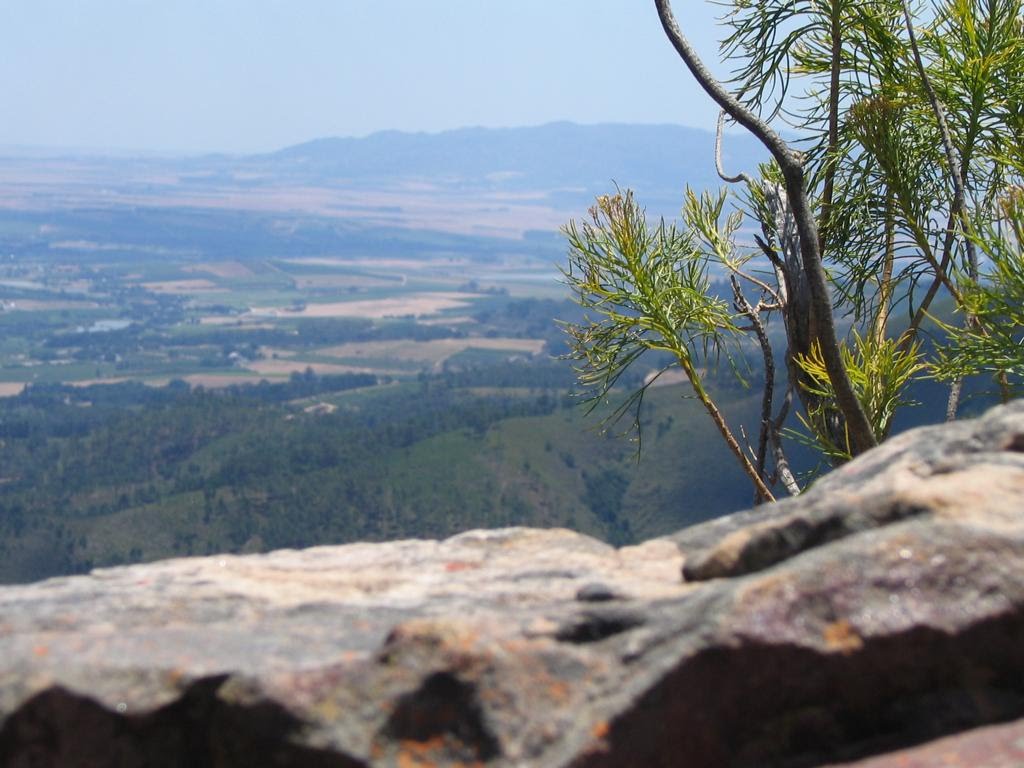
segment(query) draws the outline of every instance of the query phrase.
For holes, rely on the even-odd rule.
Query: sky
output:
[[[0,146],[44,147],[182,153],[267,151],[325,136],[362,136],[378,130],[435,131],[467,126],[507,127],[542,124],[550,121],[668,123],[713,128],[717,111],[694,84],[662,32],[652,0],[8,0],[0,13]],[[675,0],[678,20],[705,58],[716,58],[715,5],[696,0]]]

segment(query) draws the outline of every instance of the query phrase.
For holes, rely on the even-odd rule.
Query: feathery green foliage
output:
[[[571,340],[571,357],[578,362],[579,383],[588,391],[591,408],[604,401],[625,370],[647,351],[668,353],[684,373],[694,391],[745,470],[756,482],[759,478],[726,424],[705,386],[700,366],[717,361],[739,332],[728,303],[712,294],[707,270],[711,258],[726,258],[731,235],[739,221],[731,216],[723,233],[716,224],[725,200],[690,195],[684,211],[686,231],[661,223],[653,228],[648,225],[643,211],[628,192],[599,197],[588,222],[571,222],[565,230],[571,253],[565,279],[588,314],[583,322],[564,325]],[[652,378],[614,408],[609,419],[613,422],[632,411],[633,425],[639,428],[639,409]],[[703,244],[693,233],[704,236]]]
[[[584,323],[567,327],[581,382],[604,400],[627,368],[649,349],[670,352],[717,425],[726,423],[701,381],[699,361],[712,352],[759,349],[764,362],[764,398],[756,443],[741,448],[727,427],[719,429],[764,500],[778,481],[792,494],[800,491],[784,459],[783,430],[793,400],[823,454],[836,465],[888,435],[896,411],[913,403],[902,394],[913,380],[933,375],[952,379],[948,412],[955,415],[963,376],[993,376],[1007,398],[1022,374],[1024,271],[1021,252],[1024,175],[1024,0],[937,0],[927,5],[901,0],[724,0],[722,52],[734,75],[725,86],[714,79],[690,46],[665,0],[654,0],[666,33],[690,72],[727,114],[757,135],[776,160],[751,175],[720,176],[734,186],[732,211],[727,194],[685,192],[681,229],[664,223],[649,228],[630,192],[600,199],[590,222],[566,227],[571,255],[567,279],[581,305],[592,312]],[[929,338],[924,325],[939,298],[951,299],[963,325],[941,325],[944,335]],[[715,269],[733,286],[732,308],[706,292]],[[645,387],[627,397],[617,415],[639,407]],[[780,322],[786,345],[781,355],[771,324]],[[785,375],[781,397],[776,391],[776,360]],[[792,145],[779,136],[797,135]]]
[[[962,312],[977,321],[959,326],[942,324],[949,337],[948,343],[939,349],[934,371],[939,378],[952,379],[973,375],[1003,376],[1006,386],[1019,389],[1024,380],[1024,251],[1024,189],[1014,188],[1000,204],[1005,217],[1001,222],[1006,234],[990,228],[986,236],[976,241],[988,260],[988,267],[981,280],[967,282],[964,289]]]
[[[601,318],[564,326],[574,344],[571,356],[582,364],[578,369],[580,383],[592,393],[590,400],[595,404],[604,399],[626,369],[645,351],[670,352],[698,394],[705,392],[699,368],[703,360],[718,354],[737,330],[727,303],[709,293],[708,260],[690,232],[681,231],[662,222],[652,230],[630,192],[609,196],[602,196],[591,210],[591,222],[570,222],[565,231],[572,249],[568,269],[564,271],[566,282],[575,292],[582,307]],[[646,385],[628,402],[635,403],[641,398]]]
[[[901,407],[916,404],[904,394],[913,377],[928,368],[922,358],[920,342],[914,341],[905,347],[897,340],[880,338],[870,335],[862,336],[854,330],[852,346],[844,343],[842,350],[844,361],[859,399],[863,404],[876,437],[880,442],[888,436],[897,410]],[[808,376],[811,383],[805,385],[821,399],[820,409],[830,408],[834,399],[829,380],[818,347],[814,346],[808,355],[796,358],[796,363]],[[829,418],[821,412],[810,414],[809,418],[799,415],[800,420],[812,435],[822,453],[830,458],[851,459],[852,454],[848,439],[839,444],[828,434],[818,430],[816,426]]]

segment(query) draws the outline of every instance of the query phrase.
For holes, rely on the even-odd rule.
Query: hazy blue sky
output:
[[[711,127],[716,112],[694,86],[663,35],[651,0],[174,0],[8,0],[0,13],[0,145],[68,146],[97,148],[243,152],[268,150],[322,136],[359,135],[386,128],[433,131],[469,125],[516,126],[566,119],[581,122],[670,122]],[[706,55],[715,54],[713,5],[695,0],[677,0],[677,14]]]

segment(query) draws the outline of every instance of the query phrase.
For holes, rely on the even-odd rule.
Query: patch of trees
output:
[[[577,321],[583,317],[579,306],[570,300],[539,299],[533,298],[512,298],[505,300],[492,300],[471,315],[485,330],[485,335],[545,339],[549,354],[560,355],[568,351],[564,336],[557,322]]]
[[[161,516],[178,507],[195,511],[169,519],[182,553],[235,549],[257,536],[262,546],[310,545],[319,541],[454,532],[457,521],[437,518],[418,496],[396,501],[386,468],[420,442],[451,432],[481,441],[492,425],[506,418],[551,414],[561,403],[554,396],[474,396],[441,380],[383,390],[354,406],[309,414],[290,400],[327,395],[376,382],[375,377],[356,374],[317,376],[308,370],[283,382],[214,390],[191,389],[182,381],[158,389],[132,383],[77,388],[59,385],[33,385],[19,396],[0,400],[0,436],[4,450],[0,484],[0,552],[28,551],[30,542],[56,548],[56,532],[76,520],[78,525],[124,511],[148,509]],[[115,548],[118,557],[75,554],[100,545],[101,539],[90,534],[91,546],[61,543],[47,570],[40,549],[31,559],[34,577],[132,558],[130,551]],[[466,514],[481,513],[483,522],[502,503],[481,490],[460,489],[446,479],[430,493],[449,510],[465,505]],[[0,578],[17,578],[0,567]],[[405,519],[415,508],[416,520]]]

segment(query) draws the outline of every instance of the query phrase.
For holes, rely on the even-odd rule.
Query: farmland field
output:
[[[364,255],[247,257],[196,261],[179,254],[156,259],[143,250],[115,251],[92,240],[74,241],[79,253],[102,254],[103,258],[84,260],[51,248],[45,255],[13,255],[0,263],[0,397],[19,393],[26,382],[83,384],[136,380],[160,386],[175,378],[206,387],[285,379],[308,368],[319,374],[373,372],[387,378],[435,370],[455,358],[500,359],[545,355],[545,339],[516,328],[511,334],[483,320],[514,301],[562,298],[564,292],[553,265],[524,252],[486,261],[469,255],[373,258]]]

